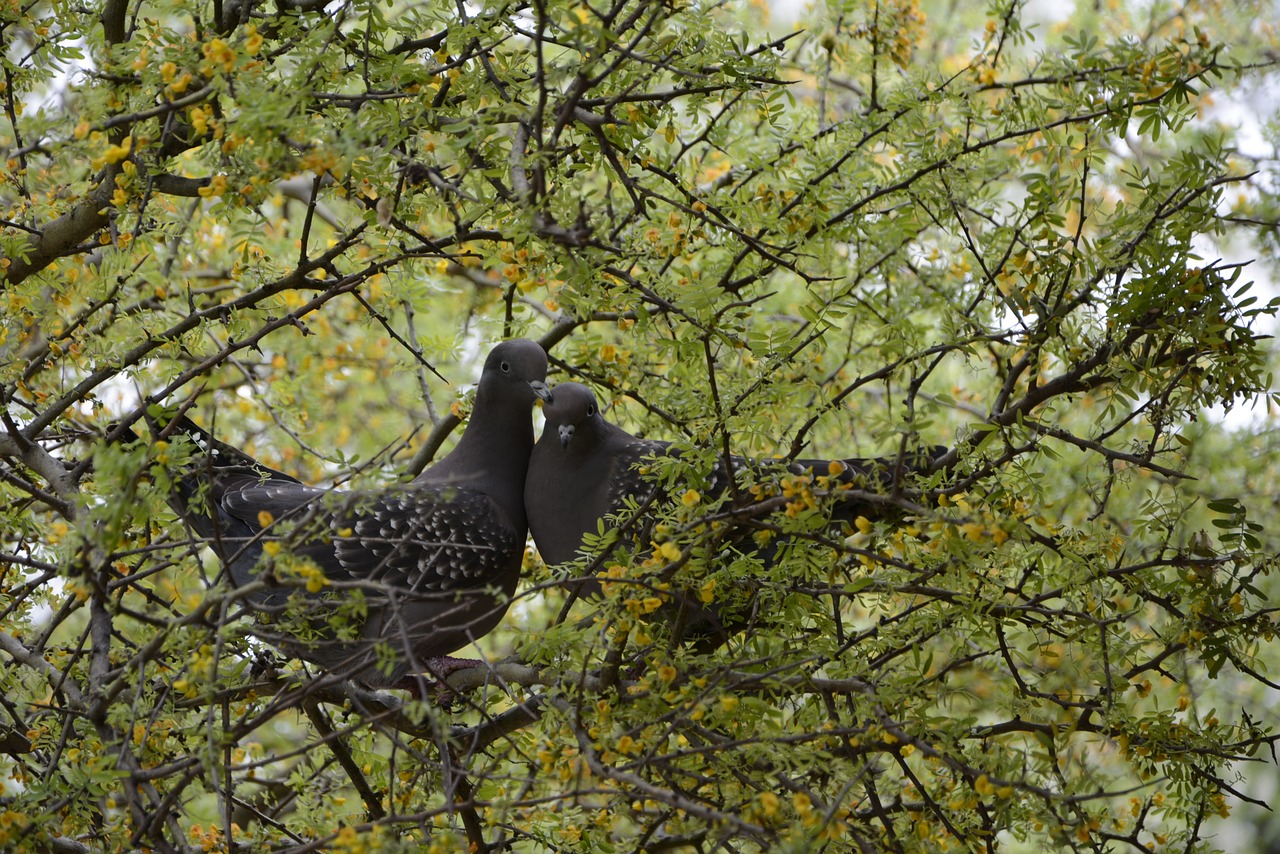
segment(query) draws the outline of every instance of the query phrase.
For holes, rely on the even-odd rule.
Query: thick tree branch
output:
[[[0,432],[0,456],[10,457],[17,460],[43,478],[50,486],[55,494],[64,501],[63,512],[69,517],[75,514],[72,501],[77,493],[77,485],[76,478],[59,460],[48,453],[41,445],[29,439],[19,431],[18,433]]]
[[[95,178],[95,185],[85,197],[73,205],[67,213],[40,228],[38,234],[27,234],[27,247],[6,258],[9,267],[0,269],[3,274],[3,282],[10,285],[20,283],[31,275],[44,269],[59,258],[85,251],[82,245],[94,234],[108,225],[109,217],[106,212],[115,191],[115,177],[121,172],[118,164],[105,167]]]

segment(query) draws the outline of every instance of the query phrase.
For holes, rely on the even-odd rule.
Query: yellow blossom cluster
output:
[[[384,835],[381,827],[375,826],[363,832],[359,831],[350,825],[345,825],[338,830],[330,846],[330,850],[338,851],[347,854],[370,854],[384,849]]]
[[[0,844],[6,844],[17,839],[19,834],[29,826],[31,820],[26,814],[9,809],[0,812]]]
[[[204,59],[199,68],[201,74],[206,77],[211,77],[220,70],[229,74],[234,68],[236,60],[236,49],[221,38],[214,38],[203,46],[202,53]]]
[[[199,696],[201,686],[210,684],[215,676],[216,664],[213,647],[207,643],[201,645],[192,658],[187,670],[187,675],[173,682],[173,689],[188,699],[193,699]]]
[[[580,777],[586,773],[586,768],[579,754],[578,748],[569,742],[557,743],[545,739],[540,741],[534,755],[541,764],[543,774],[553,774],[563,783]],[[592,727],[598,736],[600,732],[599,727]]]
[[[500,270],[501,277],[515,286],[522,293],[527,293],[541,287],[552,293],[563,282],[549,278],[546,272],[540,268],[544,260],[542,254],[526,248],[515,249],[506,247],[499,256],[503,265]]]
[[[746,810],[747,817],[762,824],[778,826],[789,820],[796,820],[801,828],[818,843],[842,839],[847,829],[847,821],[852,811],[847,807],[840,807],[830,814],[828,810],[818,808],[809,793],[802,790],[780,793],[766,790],[759,793]]]

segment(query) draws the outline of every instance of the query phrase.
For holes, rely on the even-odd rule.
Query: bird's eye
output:
[[[511,368],[510,363],[505,361],[500,364],[500,369],[505,373],[509,373]]]
[[[595,406],[590,404],[587,408],[587,413],[586,413],[588,417],[593,417],[595,414]]]

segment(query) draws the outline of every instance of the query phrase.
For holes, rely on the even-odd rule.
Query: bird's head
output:
[[[504,386],[510,384],[526,385],[534,396],[545,401],[550,399],[550,393],[545,383],[548,364],[546,352],[536,342],[526,339],[512,339],[496,345],[490,352],[486,360],[481,379],[481,385]]]
[[[545,431],[554,430],[564,448],[568,448],[578,430],[584,425],[599,417],[598,406],[594,395],[588,387],[575,382],[566,382],[556,386],[543,406],[543,413],[546,420]]]

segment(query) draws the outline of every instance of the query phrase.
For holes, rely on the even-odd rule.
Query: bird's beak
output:
[[[573,437],[575,429],[573,425],[564,424],[560,426],[558,430],[561,443],[564,448],[567,449]]]
[[[544,382],[535,380],[529,383],[536,397],[544,401],[550,401],[552,398],[551,391]]]

